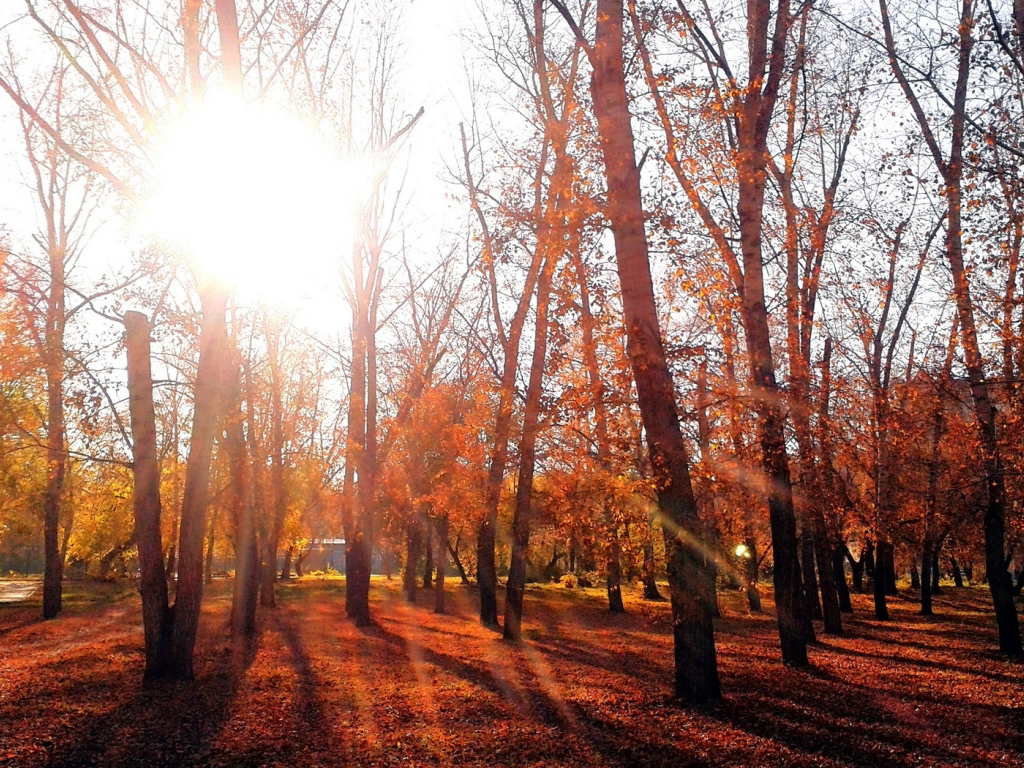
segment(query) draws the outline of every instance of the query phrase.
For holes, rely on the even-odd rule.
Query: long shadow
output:
[[[41,624],[44,621],[40,615],[26,615],[24,618],[8,623],[5,622],[0,628],[0,638],[17,631],[37,624]],[[37,614],[39,612],[33,612],[33,614]]]
[[[748,679],[742,696],[729,696],[717,714],[722,721],[755,735],[781,743],[798,750],[860,765],[899,764],[917,764],[921,757],[950,764],[963,764],[965,747],[976,745],[978,730],[970,725],[965,732],[951,732],[943,721],[934,722],[916,714],[917,710],[912,704],[920,699],[913,695],[880,691],[837,678],[825,670],[816,669],[803,673],[804,681],[796,685],[786,685],[784,695],[776,686],[766,687],[767,681],[758,680],[752,688]],[[1014,713],[1006,707],[992,707],[993,712],[976,715],[984,719],[994,713],[1004,717]],[[1007,748],[1003,740],[997,738],[999,750]]]
[[[1021,676],[987,671],[969,667],[960,666],[942,661],[938,661],[907,656],[898,656],[857,650],[838,645],[829,644],[822,647],[833,653],[869,659],[875,659],[900,664],[906,664],[941,671],[945,671],[981,677],[997,682],[1002,682],[1018,684],[1022,682]],[[912,643],[900,642],[900,645],[915,645]],[[930,649],[924,646],[925,651]]]
[[[128,698],[103,714],[87,714],[71,725],[69,733],[57,737],[45,764],[55,766],[117,766],[121,765],[174,766],[209,762],[211,746],[229,715],[231,704],[236,696],[242,671],[229,655],[217,660],[214,671],[194,681],[181,684],[162,684],[146,689],[139,687]],[[125,670],[121,669],[100,676],[92,681],[101,700],[123,697]],[[141,677],[141,668],[129,670]]]

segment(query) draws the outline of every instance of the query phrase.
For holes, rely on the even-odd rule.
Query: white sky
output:
[[[460,107],[469,101],[458,95],[467,91],[460,31],[478,13],[474,0],[398,0],[402,20],[404,56],[399,74],[407,106],[412,113],[421,105],[426,111],[411,137],[410,163],[406,185],[418,259],[428,262],[441,243],[445,229],[457,226],[444,194],[452,190],[443,178],[443,158],[453,158],[461,116]],[[35,201],[27,179],[14,104],[0,93],[0,225],[11,231],[16,247],[28,247],[31,235],[38,229]],[[340,304],[339,282],[328,275],[318,275],[311,282],[313,289],[303,306],[310,325],[328,333],[347,326],[346,312]],[[141,244],[116,221],[111,221],[92,240],[84,260],[88,268],[99,273],[128,261],[132,247]],[[35,34],[31,20],[19,20],[23,6],[11,0],[0,0],[0,41],[11,35],[22,44],[26,33]]]

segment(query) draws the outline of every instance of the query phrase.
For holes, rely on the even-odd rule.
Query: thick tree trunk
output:
[[[243,425],[244,417],[241,405],[240,367],[235,359],[228,375],[233,384],[231,417],[227,419],[225,447],[230,463],[231,491],[231,504],[235,534],[235,549],[234,578],[232,588],[231,627],[232,635],[251,636],[255,634],[260,561],[256,533],[253,502],[252,465]]]
[[[221,288],[207,286],[201,293],[203,316],[198,367],[196,376],[192,434],[187,464],[179,534],[177,587],[173,615],[171,646],[171,674],[178,679],[187,680],[193,677],[193,655],[203,591],[203,543],[209,495],[210,468],[215,437],[220,432],[224,407],[223,372],[227,338],[225,326],[227,295]]]
[[[168,671],[170,639],[170,615],[161,536],[161,519],[160,484],[150,351],[150,325],[147,317],[140,312],[128,311],[124,318],[128,364],[129,409],[133,441],[133,506],[135,521],[135,537],[138,553],[146,662],[143,682],[148,682],[164,677]]]
[[[665,359],[649,261],[638,168],[636,162],[623,59],[623,0],[597,0],[592,91],[607,179],[607,214],[612,226],[627,335],[627,352],[633,372],[655,477],[667,555],[673,613],[676,695],[692,703],[715,701],[721,697],[711,611],[703,586],[707,579],[700,523],[689,474],[689,461],[679,422],[673,381]]]
[[[280,580],[285,581],[291,580],[293,563],[294,549],[294,545],[289,545],[285,551],[285,553],[282,568],[280,574]]]
[[[301,548],[297,556],[294,561],[294,566],[295,576],[300,579],[304,577],[304,573],[302,569],[302,565],[309,552],[308,546],[307,548]],[[388,561],[385,555],[385,562],[389,562]]]
[[[50,282],[47,297],[43,354],[47,393],[47,479],[44,497],[44,556],[43,619],[54,619],[62,609],[62,584],[64,561],[59,539],[60,516],[64,502],[66,466],[64,398],[63,385],[64,379],[65,285],[63,249],[54,247],[51,240],[49,260],[50,268]]]
[[[951,555],[951,567],[953,575],[954,586],[961,589],[964,585],[961,570],[954,556]],[[1004,569],[1005,571],[1005,564]]]

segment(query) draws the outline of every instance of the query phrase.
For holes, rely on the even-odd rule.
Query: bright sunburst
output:
[[[198,271],[239,289],[242,294],[280,304],[293,303],[315,286],[336,276],[339,256],[352,241],[355,216],[349,169],[311,125],[268,105],[244,105],[225,94],[210,93],[203,108],[186,113],[160,138],[153,187],[144,215],[146,230],[184,250]]]

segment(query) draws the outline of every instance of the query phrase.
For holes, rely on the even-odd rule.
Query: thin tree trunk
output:
[[[415,602],[417,589],[416,574],[422,547],[422,534],[420,521],[418,517],[407,524],[407,552],[403,580],[406,596],[409,602]]]
[[[815,619],[822,619],[821,603],[819,599],[817,579],[815,573],[815,545],[812,534],[804,529],[801,538],[802,574],[804,581],[804,592],[808,614]]]
[[[1005,558],[1005,514],[1006,500],[1005,473],[997,437],[997,414],[990,395],[985,364],[978,336],[969,274],[964,263],[962,208],[963,154],[968,104],[968,91],[974,41],[975,17],[973,0],[962,0],[957,35],[957,77],[951,105],[949,154],[947,159],[932,131],[929,119],[903,69],[896,51],[886,0],[879,0],[880,12],[886,46],[893,72],[908,100],[943,181],[943,192],[946,203],[946,254],[951,273],[965,365],[970,383],[976,423],[984,456],[987,496],[983,524],[985,541],[986,567],[998,633],[1000,651],[1012,658],[1024,657],[1020,627]]]
[[[219,508],[217,508],[211,518],[207,538],[206,552],[204,572],[204,584],[208,585],[212,584],[212,570],[214,555],[215,537],[215,533]]]
[[[847,583],[845,571],[845,544],[837,544],[833,546],[832,565],[834,582],[835,582],[840,611],[846,613],[852,613],[853,611],[849,588]]]
[[[858,594],[864,594],[864,583],[863,583],[865,564],[865,554],[862,549],[861,558],[858,560],[854,558],[845,542],[842,545],[845,554],[851,566],[851,571],[854,589]]]
[[[462,584],[469,586],[470,582],[464,567],[458,554],[457,548],[448,543],[447,545],[448,551],[452,558],[460,577]]]
[[[437,553],[436,557],[437,571],[434,587],[435,604],[434,609],[435,613],[440,614],[445,613],[445,586],[447,558],[447,545],[449,529],[449,519],[446,513],[438,519],[436,540],[437,544]]]
[[[433,585],[434,559],[433,550],[433,537],[429,517],[424,514],[424,520],[422,528],[424,535],[424,545],[423,549],[425,554],[422,584],[424,589],[431,589]]]
[[[549,303],[552,276],[560,254],[553,248],[547,247],[551,224],[541,228],[543,236],[538,238],[538,248],[546,249],[545,263],[538,281],[534,347],[523,418],[523,430],[519,448],[520,460],[513,521],[513,537],[510,570],[507,581],[503,633],[505,640],[520,640],[531,520],[531,507],[535,465],[536,442],[539,431],[543,377],[546,359]],[[564,175],[565,169],[556,168],[556,175]],[[557,165],[565,162],[561,156],[555,160]],[[557,227],[556,232],[561,232],[562,227]]]
[[[472,174],[468,145],[463,127],[460,123],[464,168],[471,206],[476,213],[483,233],[483,242],[491,288],[493,314],[503,355],[503,365],[499,388],[499,401],[495,419],[487,477],[484,488],[484,504],[485,512],[478,529],[477,542],[477,581],[480,592],[480,621],[485,627],[498,627],[497,576],[495,550],[499,503],[508,457],[508,446],[511,434],[520,341],[541,265],[542,254],[535,248],[532,260],[515,313],[506,332],[501,319],[494,268],[495,255],[487,222],[479,202],[479,194]]]
[[[595,420],[599,462],[606,473],[610,467],[611,453],[604,383],[600,371],[597,354],[597,343],[594,333],[595,323],[591,307],[589,286],[580,250],[580,241],[578,227],[572,226],[572,245],[569,249],[580,292],[580,298],[583,350],[587,368]],[[609,609],[613,613],[621,613],[625,611],[621,591],[621,551],[614,512],[606,498],[604,505],[604,521],[609,551],[606,566],[606,581]]]

